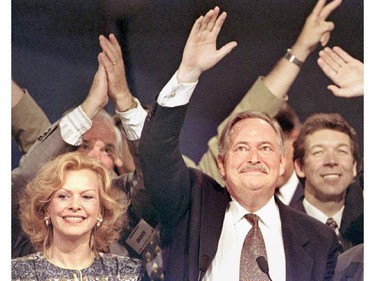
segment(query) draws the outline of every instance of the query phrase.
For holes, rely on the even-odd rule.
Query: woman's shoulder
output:
[[[15,258],[11,260],[11,270],[12,280],[36,280],[36,270],[37,266],[35,265],[41,264],[45,262],[45,258],[43,254],[44,253],[38,252],[36,253],[31,254],[21,257]],[[45,269],[45,266],[40,267]]]
[[[19,264],[23,264],[34,263],[35,261],[44,260],[45,260],[43,253],[39,252],[35,253],[33,253],[25,256],[14,258],[11,260],[12,266],[15,265]]]
[[[140,272],[140,271],[142,267],[142,261],[139,259],[131,257],[124,256],[108,253],[99,253],[99,257],[102,259],[103,263],[110,267],[116,267],[117,270],[124,271],[122,270],[129,271],[135,271]]]

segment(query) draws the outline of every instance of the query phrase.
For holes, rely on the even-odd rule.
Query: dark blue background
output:
[[[66,109],[81,103],[88,93],[97,65],[96,57],[100,50],[98,42],[99,34],[107,35],[112,31],[120,39],[127,68],[127,75],[132,92],[145,104],[153,102],[155,96],[174,73],[180,63],[182,51],[192,25],[197,17],[217,5],[227,12],[228,16],[219,38],[219,45],[235,39],[239,44],[228,56],[215,67],[202,75],[191,103],[181,138],[182,151],[197,162],[207,148],[207,142],[216,132],[216,127],[232,110],[259,75],[266,75],[277,61],[294,42],[316,1],[284,0],[159,1],[120,1],[114,0],[92,1],[70,0],[58,1],[42,0],[36,1],[12,0],[12,78],[27,89],[53,122],[60,118]],[[363,151],[363,98],[343,99],[332,96],[326,88],[330,82],[321,71],[316,62],[318,55],[318,49],[309,58],[289,93],[289,101],[303,120],[314,112],[339,112],[357,129],[360,139],[361,151]],[[330,17],[336,26],[328,46],[338,45],[357,58],[363,61],[363,1],[345,0]],[[21,155],[16,145],[12,140],[12,168],[17,167]],[[113,105],[106,108],[113,113]]]

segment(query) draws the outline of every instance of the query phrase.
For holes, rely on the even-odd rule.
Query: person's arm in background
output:
[[[331,91],[335,96],[348,98],[362,96],[364,95],[364,64],[351,56],[349,54],[339,47],[336,46],[332,48],[327,47],[319,52],[319,57],[317,61],[318,65],[326,76],[331,79],[334,84],[328,86],[327,89]]]
[[[122,53],[121,47],[114,34],[110,34],[107,39],[104,35],[99,35],[99,41],[102,51],[99,55],[100,61],[105,68],[108,78],[108,94],[115,106],[117,122],[123,133],[129,147],[135,169],[134,174],[134,180],[138,183],[130,188],[129,193],[132,203],[128,211],[138,219],[142,218],[155,227],[158,221],[151,203],[145,193],[143,179],[143,175],[139,160],[139,154],[138,145],[147,111],[143,108],[138,99],[135,98],[130,91],[127,83],[125,69],[125,64]]]
[[[74,116],[77,116],[77,110],[82,111],[81,106],[68,113],[61,119],[55,122],[40,135],[27,153],[22,156],[18,167],[13,170],[11,174],[12,194],[12,258],[27,254],[30,248],[24,248],[25,245],[30,243],[22,237],[22,231],[18,217],[19,206],[18,197],[29,181],[35,176],[37,172],[43,164],[52,158],[67,152],[75,150],[79,142],[79,138],[91,125],[90,120],[85,120],[90,123],[78,130],[78,127],[73,126],[78,132],[71,134],[65,134],[72,143],[66,141],[61,124],[64,123],[63,127],[68,128],[67,124],[70,120],[74,120]],[[106,103],[105,97],[107,96],[107,83],[105,69],[100,65],[93,80],[92,86],[86,99],[86,104],[92,111],[98,112]],[[104,99],[97,99],[98,96],[104,97]],[[95,110],[95,104],[99,107]],[[88,98],[92,101],[87,101]],[[76,125],[79,123],[73,123]]]
[[[27,153],[32,145],[37,139],[51,124],[47,116],[41,108],[35,101],[26,89],[21,88],[13,79],[12,81],[12,97],[11,101],[12,105],[11,113],[12,117],[12,136],[16,142],[20,150],[23,154]]]
[[[121,47],[114,34],[110,34],[107,39],[104,35],[99,35],[99,41],[102,51],[99,55],[100,62],[105,68],[108,78],[108,94],[114,104],[116,112],[119,116],[124,127],[124,132],[127,138],[132,141],[135,140],[139,140],[143,127],[144,121],[147,115],[146,111],[141,105],[138,99],[133,96],[129,89],[126,78],[125,67]]]
[[[233,114],[246,110],[253,110],[260,111],[274,117],[278,112],[282,104],[288,100],[287,93],[301,71],[301,68],[308,57],[315,49],[319,43],[324,47],[329,41],[331,31],[334,29],[334,23],[327,21],[328,16],[341,4],[342,0],[336,0],[332,1],[327,4],[325,0],[319,0],[311,13],[306,20],[304,26],[295,43],[290,49],[289,54],[294,56],[298,61],[293,62],[284,56],[280,59],[269,73],[265,76],[260,76],[231,113],[217,128],[217,135],[211,138],[208,143],[208,149],[199,162],[198,168],[212,177],[223,186],[224,183],[217,167],[216,161],[218,153],[218,138],[224,126]]]

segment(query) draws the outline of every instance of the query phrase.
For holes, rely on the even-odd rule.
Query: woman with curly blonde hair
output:
[[[72,152],[60,156],[46,163],[40,170],[37,175],[27,186],[24,192],[20,197],[20,218],[23,229],[38,252],[30,255],[12,260],[12,280],[51,280],[63,278],[69,280],[141,280],[142,272],[142,262],[133,258],[109,254],[108,250],[109,244],[117,240],[124,225],[124,217],[128,204],[122,204],[115,200],[110,188],[111,184],[110,174],[107,169],[95,160],[76,152]]]

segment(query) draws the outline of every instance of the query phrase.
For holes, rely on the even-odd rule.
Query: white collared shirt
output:
[[[304,198],[302,204],[303,202],[303,205],[307,214],[324,223],[325,225],[327,220],[327,219],[331,217],[332,218],[335,220],[338,226],[335,231],[337,235],[338,233],[339,235],[339,230],[341,226],[341,222],[344,209],[345,205],[343,205],[341,209],[333,216],[328,217],[328,216],[314,206],[305,199],[307,198]]]
[[[279,188],[277,195],[280,200],[286,205],[289,205],[293,197],[299,183],[299,180],[297,176],[295,171],[294,170],[291,176],[290,176],[288,180],[284,185]]]
[[[245,209],[236,201],[232,198],[230,205],[226,212],[217,251],[215,256],[203,279],[205,281],[218,281],[239,280],[239,275],[240,259],[243,242],[248,232],[251,228],[251,224],[243,216],[249,212]],[[269,274],[273,281],[285,281],[286,271],[284,247],[282,235],[280,214],[273,196],[266,205],[256,213],[260,218],[259,225],[262,232],[266,247],[269,267]]]
[[[177,71],[165,86],[164,86],[157,99],[157,103],[162,106],[167,107],[175,107],[184,105],[188,103],[191,97],[198,82],[192,83],[179,83],[177,79]]]

